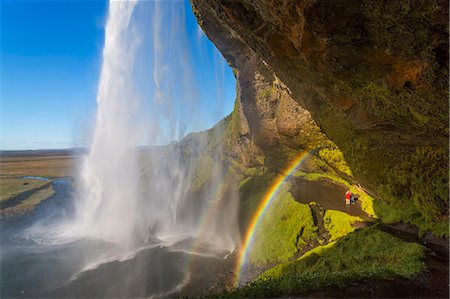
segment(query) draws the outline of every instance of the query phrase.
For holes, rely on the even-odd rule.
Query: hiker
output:
[[[350,200],[350,204],[354,204],[355,202],[355,196],[352,192],[351,195]]]
[[[351,193],[348,189],[347,192],[345,194],[345,201],[346,205],[349,205],[350,203],[352,194]]]

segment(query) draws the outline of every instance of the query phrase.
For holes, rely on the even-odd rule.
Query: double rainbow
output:
[[[260,220],[278,194],[280,190],[280,188],[286,180],[308,155],[308,152],[302,152],[292,161],[286,169],[279,174],[263,198],[252,217],[249,223],[249,225],[244,237],[244,238],[235,267],[234,274],[235,272],[235,279],[234,283],[236,287],[239,285],[240,278],[243,267],[246,263],[249,251],[252,246],[255,230],[260,221]]]

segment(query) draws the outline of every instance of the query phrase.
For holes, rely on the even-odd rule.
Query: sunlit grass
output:
[[[332,210],[326,210],[324,217],[324,225],[330,235],[330,242],[336,241],[340,238],[345,236],[351,232],[355,230],[355,227],[351,225],[358,221],[363,221],[361,218],[354,216],[348,214],[340,211]]]
[[[54,191],[51,185],[46,188],[41,190],[40,190],[33,194],[25,200],[15,206],[4,209],[0,212],[2,217],[6,217],[19,216],[30,212],[40,203],[54,194]]]
[[[449,237],[449,222],[448,217],[438,221],[430,222],[426,221],[415,209],[413,205],[401,205],[389,204],[385,202],[381,201],[376,201],[376,210],[380,217],[383,222],[389,224],[397,223],[402,221],[406,221],[418,227],[419,231],[419,235],[424,235],[430,229],[436,237]]]
[[[77,168],[75,166],[77,159],[76,157],[66,156],[24,156],[22,157],[2,157],[0,160],[0,172],[1,176],[39,176],[49,178],[75,176]]]
[[[25,179],[18,177],[15,178],[0,178],[0,202],[2,202],[12,198],[22,193],[42,186],[49,183],[41,180],[29,179]]]
[[[423,261],[424,247],[416,243],[409,243],[401,240],[387,233],[379,231],[376,227],[360,229],[349,234],[338,241],[314,249],[305,254],[297,260],[279,265],[265,272],[253,282],[229,292],[220,294],[220,297],[246,297],[250,298],[261,297],[275,297],[304,294],[320,288],[334,286],[344,286],[351,282],[373,279],[394,279],[399,277],[408,278],[413,278],[425,269]]]
[[[298,177],[313,181],[325,178],[344,185],[353,193],[359,195],[358,199],[361,204],[361,209],[371,217],[379,219],[383,222],[389,224],[403,222],[412,224],[418,227],[419,231],[419,235],[424,235],[427,231],[431,230],[436,237],[448,237],[449,233],[448,218],[435,221],[426,221],[416,209],[412,203],[406,204],[399,201],[397,202],[389,203],[375,198],[365,192],[357,186],[352,184],[341,178],[327,174],[317,173],[306,173],[299,171],[293,174]]]
[[[314,224],[313,218],[310,209],[308,205],[296,202],[291,193],[287,191],[288,187],[287,184],[274,200],[273,198],[273,203],[267,210],[264,216],[259,222],[255,231],[253,244],[249,254],[249,262],[257,266],[264,266],[275,263],[286,262],[298,252],[300,246],[306,245],[317,238],[317,228]]]

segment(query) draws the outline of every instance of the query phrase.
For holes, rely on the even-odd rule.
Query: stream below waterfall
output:
[[[176,237],[163,240],[154,239],[134,248],[121,248],[115,244],[96,239],[78,238],[69,235],[63,224],[74,217],[74,191],[70,179],[57,179],[52,184],[56,193],[36,207],[32,212],[21,217],[1,218],[1,297],[132,297],[167,296],[176,292],[188,293],[204,291],[225,281],[227,277],[220,277],[232,263],[232,258],[224,259],[227,253],[207,245],[203,246],[201,252],[193,252],[195,239],[191,237]]]

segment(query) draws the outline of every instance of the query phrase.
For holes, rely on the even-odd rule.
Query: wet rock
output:
[[[428,222],[448,217],[448,84],[448,2],[444,0],[424,1],[357,0],[345,1],[234,0],[191,0],[194,12],[205,33],[215,44],[235,71],[238,87],[237,104],[242,125],[241,136],[264,154],[266,167],[281,169],[294,151],[316,146],[328,139],[336,143],[344,155],[358,181],[370,192],[391,203],[397,209],[409,208],[410,212],[403,220],[410,221],[417,212]],[[327,135],[325,139],[313,140],[311,136],[319,136],[322,131]]]

